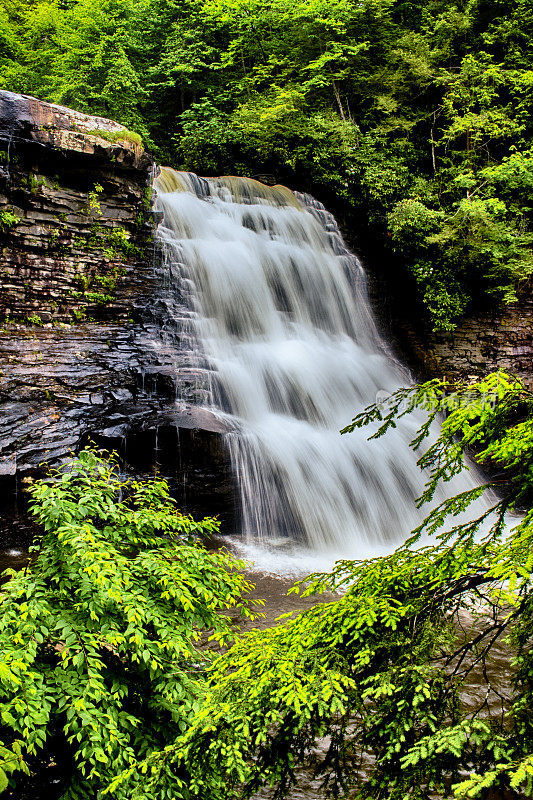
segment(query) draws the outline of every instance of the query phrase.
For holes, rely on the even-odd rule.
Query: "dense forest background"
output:
[[[365,240],[378,245],[390,266],[416,285],[434,327],[450,330],[459,316],[476,306],[514,301],[533,271],[530,197],[533,186],[532,116],[533,90],[533,9],[529,0],[469,0],[456,2],[411,0],[0,0],[0,87],[115,119],[142,135],[160,162],[206,174],[274,175],[278,181],[313,192],[357,227]]]

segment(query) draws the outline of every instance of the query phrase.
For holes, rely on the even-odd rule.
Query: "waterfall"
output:
[[[231,177],[208,179],[164,169],[156,183],[158,208],[164,215],[159,231],[175,281],[188,300],[196,332],[199,362],[206,364],[206,380],[210,388],[210,407],[228,421],[227,443],[241,495],[243,536],[248,543],[263,546],[297,543],[311,551],[339,557],[364,557],[393,549],[421,520],[415,502],[425,482],[409,443],[423,418],[422,411],[406,416],[387,436],[368,442],[369,428],[342,437],[338,431],[368,404],[410,382],[409,375],[393,357],[377,330],[368,301],[364,271],[357,258],[347,251],[333,218],[316,201],[280,186],[268,187],[250,179]],[[472,477],[465,472],[449,483],[449,495],[472,486]]]

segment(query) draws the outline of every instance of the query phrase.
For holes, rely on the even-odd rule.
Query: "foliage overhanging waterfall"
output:
[[[409,415],[386,437],[368,443],[369,429],[341,437],[339,431],[357,411],[410,380],[378,334],[367,297],[364,271],[356,257],[347,251],[333,217],[311,198],[278,186],[270,188],[250,179],[230,177],[207,179],[164,168],[156,182],[158,208],[164,215],[159,231],[175,281],[189,298],[197,343],[209,367],[211,408],[227,419],[231,427],[227,440],[241,495],[243,532],[248,541],[267,545],[298,541],[312,550],[347,557],[364,557],[393,548],[421,519],[415,504],[425,482],[409,443],[421,421],[421,411]],[[472,478],[465,472],[451,481],[450,494],[472,486]]]

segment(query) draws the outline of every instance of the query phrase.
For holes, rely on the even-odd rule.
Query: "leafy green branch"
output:
[[[60,764],[71,760],[74,768],[71,784],[65,785],[66,797],[91,797],[120,771],[180,734],[186,727],[201,693],[200,678],[214,655],[200,645],[205,636],[226,647],[235,637],[233,617],[253,615],[241,597],[251,587],[242,573],[242,564],[227,554],[206,552],[200,538],[217,530],[219,524],[210,517],[198,522],[178,512],[163,480],[145,483],[121,479],[116,467],[88,449],[65,469],[32,486],[32,509],[44,531],[33,558],[23,572],[7,571],[0,598],[0,738],[0,787],[13,786],[13,774],[36,769],[36,759],[54,757]],[[231,618],[223,612],[232,609]]]
[[[431,418],[446,414],[437,436],[424,421],[412,442],[429,474],[426,501],[433,497],[436,485],[456,472],[468,447],[501,466],[507,477],[467,491],[432,510],[413,537],[390,556],[361,561],[339,561],[331,573],[311,575],[292,589],[309,597],[333,591],[338,598],[321,603],[272,629],[247,633],[209,667],[197,713],[186,731],[173,743],[116,777],[109,790],[114,797],[158,797],[163,785],[177,798],[212,800],[249,797],[265,784],[275,787],[275,797],[284,797],[298,778],[298,768],[311,764],[325,792],[336,798],[346,792],[358,799],[445,796],[472,797],[488,788],[529,790],[533,733],[529,711],[533,688],[530,641],[533,634],[531,579],[533,564],[533,513],[509,518],[531,490],[533,447],[522,437],[522,427],[533,415],[531,393],[512,377],[498,372],[470,387],[437,381],[398,391],[387,402],[370,406],[344,430],[371,425],[371,438],[384,435],[403,416],[422,406]],[[491,676],[491,657],[498,642],[503,639],[512,661],[512,692],[506,696]],[[494,482],[501,491],[466,522],[454,525],[454,515],[472,510],[472,504]],[[464,697],[474,674],[481,687],[477,704],[469,705]],[[435,542],[420,547],[418,536],[442,530]],[[323,739],[323,753],[317,754],[316,739]],[[520,465],[515,459],[520,443]]]

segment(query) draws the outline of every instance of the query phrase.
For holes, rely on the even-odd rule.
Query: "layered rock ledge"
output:
[[[178,287],[169,286],[164,263],[152,240],[155,228],[151,186],[156,166],[137,139],[118,123],[0,90],[0,442],[0,491],[20,486],[20,480],[41,473],[45,465],[58,463],[90,441],[118,450],[132,467],[158,470],[175,479],[176,494],[188,509],[216,513],[230,505],[233,488],[221,435],[223,427],[215,417],[199,408],[206,397],[207,373],[190,331],[190,311],[181,300]]]
[[[154,163],[137,139],[115,122],[83,114],[21,95],[0,91],[0,278],[2,285],[0,300],[0,318],[30,320],[38,323],[67,322],[88,318],[127,318],[129,313],[128,276],[144,261],[152,238],[151,191]]]
[[[433,335],[427,357],[433,361],[433,370],[438,374],[443,374],[452,379],[469,380],[478,380],[490,372],[501,369],[513,374],[520,378],[528,388],[533,389],[533,293],[522,297],[520,302],[499,310],[478,314],[462,320],[455,331],[450,334]]]
[[[403,336],[402,346],[406,352],[415,371],[422,377],[444,377],[450,380],[470,383],[481,379],[490,372],[503,370],[518,377],[529,389],[533,389],[533,293],[523,296],[519,302],[503,308],[482,312],[462,318],[454,331],[447,333],[424,332],[402,319],[398,325]]]

